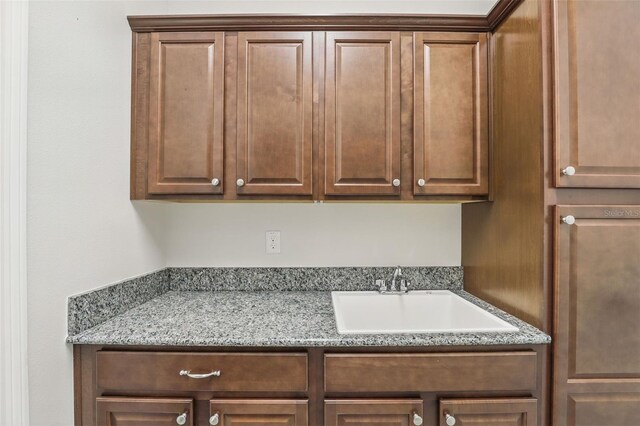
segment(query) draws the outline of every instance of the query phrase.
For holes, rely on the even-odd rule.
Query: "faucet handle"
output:
[[[409,291],[410,281],[403,279],[400,282],[400,291],[404,292],[408,292]]]
[[[376,281],[375,279],[375,284],[378,289],[379,292],[386,292],[387,290],[386,281],[383,279],[377,279]]]

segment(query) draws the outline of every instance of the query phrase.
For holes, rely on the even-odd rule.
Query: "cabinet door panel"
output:
[[[152,194],[222,194],[222,184],[212,185],[212,178],[222,179],[223,165],[223,106],[224,102],[223,87],[223,33],[153,33],[152,37],[150,86],[148,192]]]
[[[325,400],[325,426],[359,426],[364,425],[387,426],[409,426],[414,424],[413,419],[414,414],[423,417],[423,405],[422,400],[410,399],[395,399],[391,400]]]
[[[445,399],[440,401],[440,426],[446,426],[447,415],[454,417],[456,426],[484,426],[489,425],[512,426],[537,426],[537,400],[532,398],[518,398],[516,399]]]
[[[226,400],[210,400],[210,416],[218,416],[220,426],[308,426],[308,402],[305,400]]]
[[[192,399],[145,398],[105,397],[100,397],[96,399],[96,410],[97,426],[176,426],[178,416],[185,415],[186,426],[193,426],[193,421],[192,417],[193,409]]]
[[[561,206],[557,208],[555,305],[554,398],[556,424],[583,424],[569,420],[589,417],[582,413],[604,410],[606,398],[617,393],[630,392],[626,397],[640,396],[640,335],[636,332],[640,319],[640,206]],[[623,414],[638,419],[639,411],[628,411],[633,404],[623,398],[616,402]],[[575,225],[561,223],[561,217],[575,217]]]
[[[374,32],[342,33],[329,32],[326,36],[325,146],[325,193],[332,195],[346,194],[357,195],[391,195],[400,193],[400,187],[393,185],[393,179],[400,179],[400,64],[399,33]]]
[[[488,150],[487,43],[486,34],[415,33],[414,53],[414,181],[413,186],[415,194],[488,194]],[[420,178],[426,181],[422,187],[418,183]]]
[[[568,426],[600,426],[604,425],[613,426],[635,426],[640,425],[640,393],[627,394],[625,393],[617,394],[577,394],[569,396],[567,423]]]
[[[238,98],[237,177],[245,181],[244,186],[238,186],[238,194],[275,194],[308,195],[312,194],[312,122],[313,118],[312,79],[312,38],[310,32],[241,32],[238,36]]]
[[[556,88],[556,184],[560,187],[599,187],[640,188],[640,56],[637,52],[640,41],[640,1],[557,0],[555,4]],[[573,176],[566,176],[560,171],[568,166],[572,166],[577,170]]]

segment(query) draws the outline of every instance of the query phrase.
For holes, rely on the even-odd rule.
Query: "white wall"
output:
[[[191,204],[173,204],[168,206],[168,226],[165,235],[165,249],[168,265],[173,266],[390,266],[399,264],[407,266],[423,265],[444,266],[460,265],[461,209],[459,205],[390,204],[349,204],[343,203],[305,204],[236,204],[227,203],[211,205]],[[267,230],[281,230],[281,254],[265,254],[265,234]]]
[[[129,202],[130,51],[132,38],[125,17],[130,14],[221,13],[486,13],[495,0],[445,1],[317,1],[242,0],[210,2],[32,1],[30,9],[28,111],[28,284],[30,402],[31,426],[71,425],[73,416],[71,347],[65,344],[66,296],[170,265],[252,266],[265,265],[338,265],[405,264],[460,265],[460,207],[443,205],[289,204],[172,204]],[[283,253],[277,257],[264,255],[264,230],[281,229]]]

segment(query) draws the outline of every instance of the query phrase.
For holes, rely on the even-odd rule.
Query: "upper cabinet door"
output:
[[[237,165],[237,194],[267,194],[312,195],[312,131],[313,127],[312,66],[312,32],[242,32],[238,34]]]
[[[435,33],[416,33],[414,48],[414,172],[413,190],[416,195],[428,194],[481,195],[488,193],[488,125],[487,34]]]
[[[223,33],[152,33],[151,40],[150,84],[148,166],[148,193],[153,194],[222,194],[223,150],[223,107],[224,103],[223,88]]]
[[[327,32],[326,36],[325,93],[325,193],[329,195],[400,195],[400,190],[400,49],[399,44],[400,34],[396,32]]]
[[[640,188],[640,55],[638,51],[640,44],[640,1],[555,0],[555,111],[556,187],[585,187]]]

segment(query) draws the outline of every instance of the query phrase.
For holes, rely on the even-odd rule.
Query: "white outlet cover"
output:
[[[266,231],[266,254],[278,254],[281,252],[280,243],[280,231]]]

